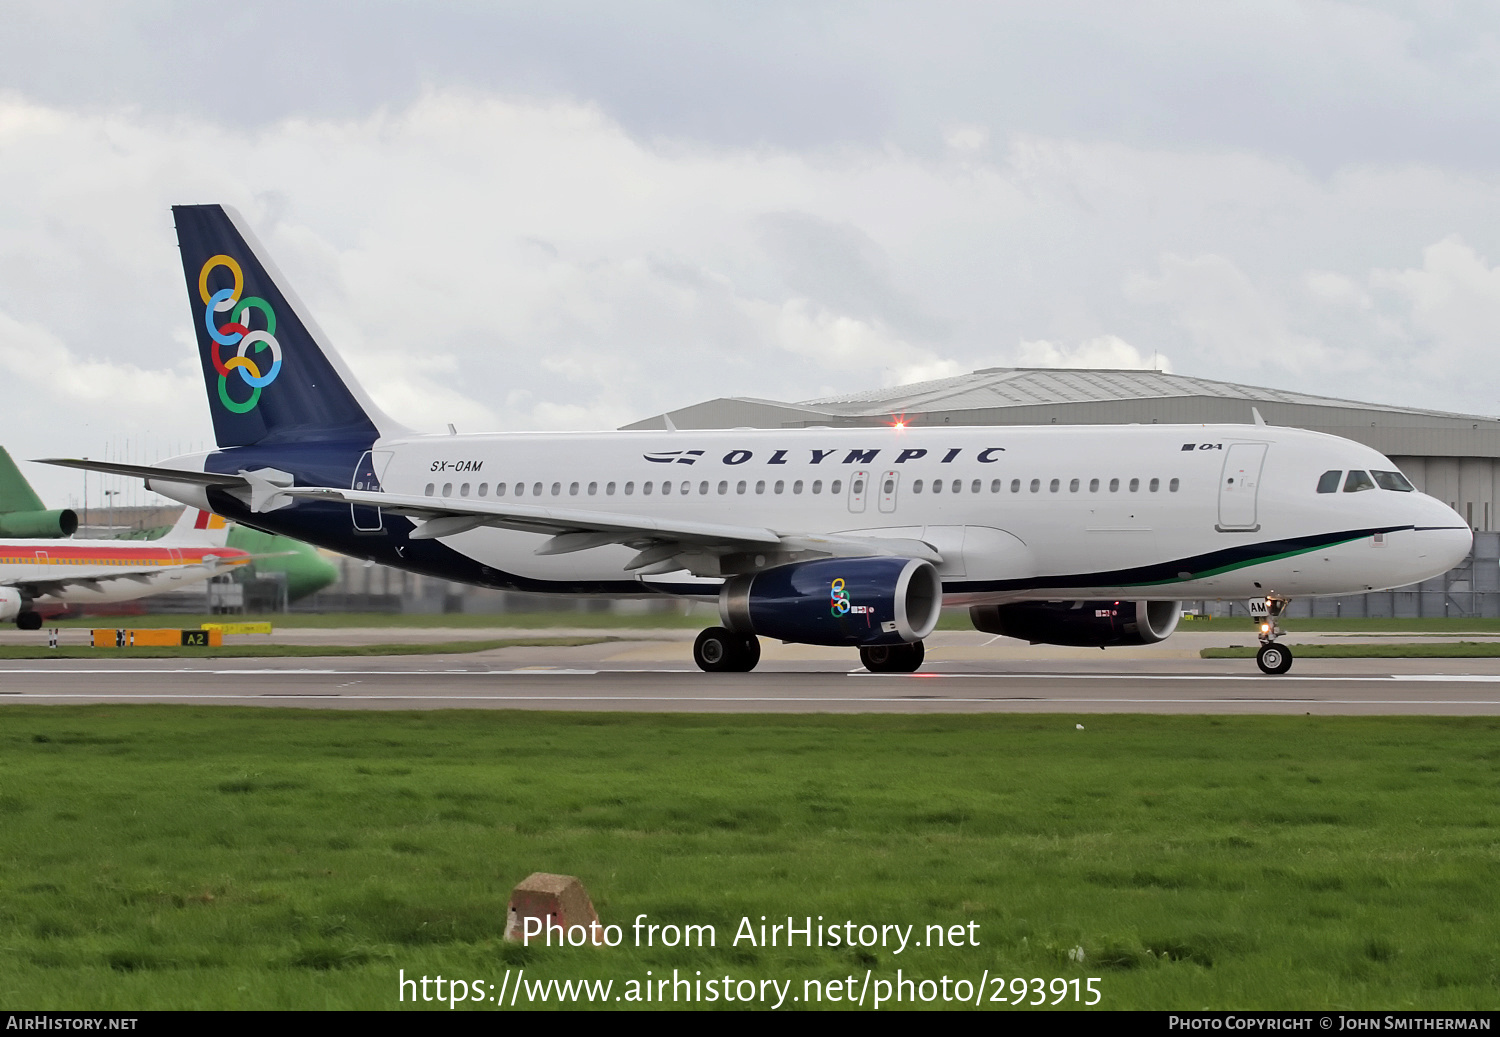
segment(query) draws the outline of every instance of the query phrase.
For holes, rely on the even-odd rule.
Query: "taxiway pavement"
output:
[[[970,633],[935,634],[921,674],[875,675],[862,670],[853,651],[765,643],[762,665],[751,674],[703,674],[692,665],[690,639],[675,630],[660,638],[615,630],[611,636],[633,638],[573,647],[519,647],[453,655],[172,660],[131,659],[124,650],[93,660],[0,661],[0,704],[168,703],[359,709],[463,708],[697,712],[842,712],[943,713],[955,712],[1500,715],[1500,659],[1372,659],[1300,660],[1288,676],[1261,675],[1251,660],[1201,660],[1195,644],[1171,640],[1159,646],[1104,651],[993,643]],[[413,631],[383,630],[384,641],[403,642]],[[527,631],[531,637],[559,633]]]

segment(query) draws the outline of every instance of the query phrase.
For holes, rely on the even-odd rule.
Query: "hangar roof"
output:
[[[1250,386],[1148,370],[1113,369],[989,368],[959,376],[806,401],[797,406],[845,414],[900,411],[949,410],[1153,399],[1193,396],[1245,401],[1343,407],[1420,414],[1442,413],[1315,396],[1291,391]]]
[[[626,428],[665,428],[665,416],[678,428],[853,426],[884,424],[899,414],[911,425],[1199,423],[1250,423],[1254,406],[1268,423],[1323,431],[1361,441],[1392,456],[1478,456],[1500,458],[1500,419],[1356,401],[1145,370],[1026,368],[990,368],[955,377],[789,403],[741,397],[705,401],[631,424]]]

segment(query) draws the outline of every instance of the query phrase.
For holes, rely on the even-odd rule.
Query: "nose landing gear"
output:
[[[1290,670],[1294,658],[1288,646],[1277,643],[1282,633],[1278,620],[1288,603],[1288,599],[1269,596],[1265,600],[1265,613],[1261,621],[1258,634],[1261,646],[1257,654],[1257,663],[1262,672],[1272,675],[1284,674]]]

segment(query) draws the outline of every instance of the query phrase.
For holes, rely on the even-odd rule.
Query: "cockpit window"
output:
[[[1378,471],[1372,470],[1371,473],[1377,485],[1382,489],[1403,492],[1415,492],[1415,488],[1403,474],[1398,471]]]
[[[1359,470],[1351,470],[1345,480],[1344,489],[1345,493],[1375,489],[1375,484],[1366,472]]]
[[[1319,479],[1317,486],[1317,493],[1334,493],[1338,491],[1340,482],[1343,475],[1342,470],[1332,470],[1324,473]]]

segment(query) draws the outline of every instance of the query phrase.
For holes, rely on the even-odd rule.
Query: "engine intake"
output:
[[[26,601],[20,591],[13,587],[0,587],[0,621],[7,621],[14,620],[26,607]]]
[[[78,515],[71,509],[24,511],[0,514],[0,536],[20,538],[54,538],[71,536],[78,528]]]
[[[1181,614],[1181,603],[1176,601],[1047,601],[971,607],[971,621],[977,630],[1038,643],[1082,647],[1127,646],[1153,644],[1163,640],[1175,631]]]
[[[727,579],[720,596],[720,612],[724,626],[739,633],[760,635],[798,643],[838,646],[888,645],[915,642],[932,633],[941,611],[942,586],[935,567],[925,560],[890,557],[820,559],[781,566]]]

